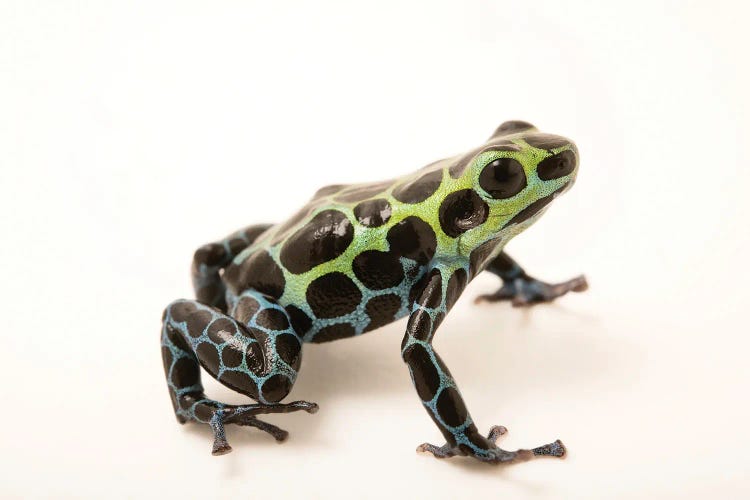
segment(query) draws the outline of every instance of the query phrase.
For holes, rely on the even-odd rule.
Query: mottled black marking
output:
[[[381,198],[377,198],[361,202],[353,210],[355,216],[362,225],[369,227],[378,227],[383,225],[390,219],[392,212],[392,208],[390,204],[387,200]]]
[[[361,253],[353,260],[352,267],[354,273],[359,280],[368,288],[372,290],[380,290],[390,288],[399,284],[404,278],[403,268],[398,256],[390,252],[383,252],[375,250],[369,250]]]
[[[470,254],[470,272],[472,277],[476,276],[477,272],[482,268],[488,258],[495,249],[498,243],[498,239],[492,239],[483,243],[472,251]]]
[[[521,192],[527,185],[527,181],[524,169],[518,160],[511,158],[497,158],[484,167],[479,176],[479,183],[483,190],[487,192],[493,199],[507,199]]]
[[[300,352],[301,348],[300,342],[297,337],[291,334],[281,334],[276,337],[275,344],[276,351],[282,360],[288,364],[296,371],[298,370],[301,362]]]
[[[523,138],[530,146],[541,149],[548,150],[559,148],[571,144],[568,140],[562,137],[554,135],[542,133],[537,133],[535,134],[531,134]]]
[[[381,193],[389,188],[393,181],[389,181],[385,181],[353,188],[342,193],[334,198],[333,200],[348,203],[353,203],[362,201]]]
[[[257,395],[257,390],[256,385],[252,378],[246,373],[242,371],[225,370],[220,377],[220,380],[223,384],[239,393],[253,397]]]
[[[212,315],[209,311],[203,310],[198,310],[189,315],[186,325],[188,333],[193,337],[200,337],[207,324],[211,321]]]
[[[219,354],[216,347],[212,344],[207,342],[201,342],[196,348],[195,352],[201,364],[211,373],[217,373],[220,367]]]
[[[262,348],[259,342],[250,342],[247,347],[245,356],[247,368],[255,374],[260,375],[265,372],[265,362]]]
[[[396,313],[401,309],[401,300],[399,296],[394,294],[385,294],[387,295],[377,296],[370,299],[365,306],[365,310],[370,320],[370,322],[365,329],[365,331],[370,331],[390,323],[394,320]]]
[[[438,170],[429,172],[410,182],[401,185],[394,189],[392,193],[393,197],[402,203],[413,204],[419,203],[424,201],[436,192],[442,182],[443,174],[442,170]]]
[[[182,357],[176,361],[172,369],[171,380],[174,385],[179,388],[189,387],[197,383],[200,378],[200,372],[197,364],[187,357]]]
[[[172,318],[175,322],[182,322],[186,320],[190,314],[197,310],[197,308],[195,304],[191,302],[181,302],[174,304],[169,308],[170,314]]]
[[[540,179],[545,180],[550,180],[560,178],[570,174],[574,171],[576,164],[576,155],[570,150],[566,150],[543,160],[537,165],[537,173]]]
[[[329,185],[321,188],[314,193],[314,198],[318,198],[330,195],[336,193],[340,191],[346,187],[346,185],[340,184],[333,185]]]
[[[521,223],[534,216],[553,200],[556,194],[562,191],[565,187],[564,185],[551,194],[535,201],[522,210],[511,219],[506,225],[509,225]]]
[[[468,416],[468,412],[464,403],[457,390],[453,387],[448,387],[443,390],[437,399],[436,406],[438,412],[442,420],[449,426],[456,427],[464,423]]]
[[[234,368],[240,366],[242,362],[245,353],[237,348],[239,347],[231,343],[224,346],[221,352],[221,358],[225,367],[230,368]]]
[[[323,263],[334,259],[343,253],[353,240],[353,226],[344,213],[337,210],[324,210],[316,215],[306,224],[287,239],[282,248],[279,257],[281,262],[287,270],[295,274],[300,274],[306,272]]]
[[[341,272],[331,272],[316,279],[309,284],[306,293],[306,299],[314,314],[319,318],[332,318],[344,315],[354,311],[361,301],[362,296],[360,290],[351,279]]]
[[[439,220],[444,233],[453,238],[457,237],[465,232],[478,226],[485,222],[489,214],[489,207],[473,189],[466,189],[454,192],[445,197],[439,209]]]
[[[255,320],[259,326],[272,330],[286,330],[289,326],[289,322],[285,313],[278,309],[272,308],[265,308],[259,312]]]
[[[276,374],[266,380],[261,387],[262,394],[265,399],[270,402],[277,402],[284,398],[290,391],[292,386],[292,381],[284,375],[280,374]]]
[[[207,334],[210,340],[218,344],[221,344],[231,339],[236,333],[237,329],[233,321],[227,318],[222,317],[217,319],[210,324],[207,330]]]
[[[421,293],[425,286],[429,277],[430,276],[426,273],[419,278],[412,286],[409,293],[409,304],[413,304],[418,300],[421,295]]]
[[[409,258],[414,260],[421,264],[425,264],[431,260],[435,253],[437,246],[437,241],[436,236],[431,226],[423,220],[415,216],[410,216],[391,227],[387,235],[387,240],[389,243],[391,251],[397,255]]]
[[[353,326],[349,323],[338,323],[324,327],[316,333],[312,341],[314,343],[319,343],[332,341],[340,339],[354,336],[356,332]]]
[[[442,277],[440,271],[434,268],[428,276],[428,279],[419,298],[418,303],[429,308],[438,308],[442,303]]]
[[[412,344],[406,351],[403,356],[411,371],[415,387],[420,398],[424,401],[431,401],[440,385],[440,378],[438,372],[427,351],[421,344]]]
[[[467,283],[467,274],[465,270],[461,268],[455,270],[449,279],[446,291],[446,306],[448,309],[452,308],[455,303],[458,299],[463,291]]]
[[[248,246],[248,242],[242,238],[232,238],[228,243],[230,250],[231,255],[238,255],[242,250]]]
[[[246,296],[241,298],[240,299],[235,308],[234,317],[243,323],[247,323],[257,313],[260,308],[259,302],[255,299],[251,297]]]
[[[293,305],[288,305],[286,309],[291,321],[292,326],[297,334],[302,338],[309,331],[312,325],[312,319],[303,311],[299,308]]]
[[[492,448],[493,444],[486,438],[480,434],[478,432],[475,425],[473,424],[468,428],[466,429],[465,434],[468,437],[469,441],[480,449],[487,450]]]
[[[432,320],[428,312],[422,309],[417,309],[410,317],[407,326],[407,330],[411,336],[418,340],[426,341],[431,337],[433,329],[432,326]]]
[[[218,243],[211,243],[202,246],[195,251],[193,259],[196,264],[204,264],[208,266],[217,266],[223,263],[224,259],[227,257],[225,247]]]
[[[170,368],[173,360],[173,357],[170,349],[164,344],[161,349],[162,353],[162,357],[165,370],[165,373],[168,374]]]
[[[277,300],[283,294],[286,282],[282,271],[270,255],[265,251],[258,251],[251,256],[248,260],[239,265],[230,265],[224,275],[224,278],[230,288],[236,293],[251,288],[252,288]]]

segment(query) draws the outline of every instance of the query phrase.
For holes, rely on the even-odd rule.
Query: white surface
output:
[[[748,138],[750,134],[747,9],[741,2],[572,2],[336,3],[242,2],[0,2],[0,182],[3,394],[0,497],[426,498],[727,498],[750,494],[748,376]],[[512,450],[561,438],[570,451],[567,461],[544,460],[498,469],[460,458],[442,462],[413,452],[420,442],[441,443],[441,437],[421,407],[398,353],[404,322],[358,339],[307,348],[300,378],[291,397],[319,402],[320,413],[269,417],[292,434],[282,447],[254,429],[229,429],[232,455],[213,458],[209,429],[177,425],[171,413],[158,350],[160,311],[174,298],[192,296],[187,272],[193,248],[252,222],[282,220],[322,184],[393,177],[476,145],[507,119],[523,119],[576,140],[583,158],[578,184],[508,250],[534,274],[555,281],[585,271],[592,290],[525,312],[505,305],[474,307],[471,298],[498,285],[490,276],[477,279],[442,326],[436,345],[457,379],[474,418],[483,429],[502,423],[511,431],[501,444]],[[210,382],[210,394],[236,403],[244,399]]]

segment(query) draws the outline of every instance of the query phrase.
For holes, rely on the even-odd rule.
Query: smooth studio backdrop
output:
[[[748,139],[750,135],[747,6],[731,1],[567,2],[29,2],[1,0],[0,7],[0,287],[3,391],[0,433],[0,497],[103,498],[674,498],[737,497],[750,494],[748,375]],[[300,376],[290,398],[318,401],[321,412],[268,417],[292,434],[283,446],[253,428],[229,428],[233,454],[212,458],[210,430],[195,425],[179,426],[172,415],[159,354],[160,314],[172,299],[192,296],[188,272],[193,249],[250,223],[284,220],[322,184],[384,180],[481,144],[500,122],[513,119],[529,120],[542,130],[571,137],[582,152],[579,182],[507,250],[533,274],[554,282],[586,272],[592,289],[531,310],[517,310],[506,304],[474,306],[472,298],[499,286],[492,276],[477,277],[441,327],[435,344],[458,381],[472,415],[483,430],[500,423],[511,430],[500,444],[510,450],[562,439],[570,451],[566,461],[543,460],[502,468],[458,458],[442,462],[414,452],[418,443],[443,441],[420,404],[398,352],[405,321],[356,339],[306,348]],[[231,403],[248,400],[210,381],[208,394]]]

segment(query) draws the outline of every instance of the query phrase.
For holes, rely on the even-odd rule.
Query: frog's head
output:
[[[465,243],[473,246],[490,237],[501,235],[505,241],[534,223],[552,200],[572,186],[578,171],[578,152],[573,142],[563,137],[539,132],[532,124],[519,121],[503,122],[485,144],[461,158],[450,170],[450,175],[464,185],[471,185],[473,206],[483,205],[483,221],[468,239]]]

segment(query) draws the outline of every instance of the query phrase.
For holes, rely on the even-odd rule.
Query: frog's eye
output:
[[[540,179],[547,180],[557,179],[563,177],[572,173],[576,165],[576,158],[574,153],[570,150],[566,150],[543,160],[538,164],[537,173]]]
[[[480,174],[479,179],[479,183],[483,190],[487,192],[493,199],[505,199],[514,196],[523,190],[526,186],[527,182],[524,170],[520,162],[512,158],[498,158],[486,165]]]

